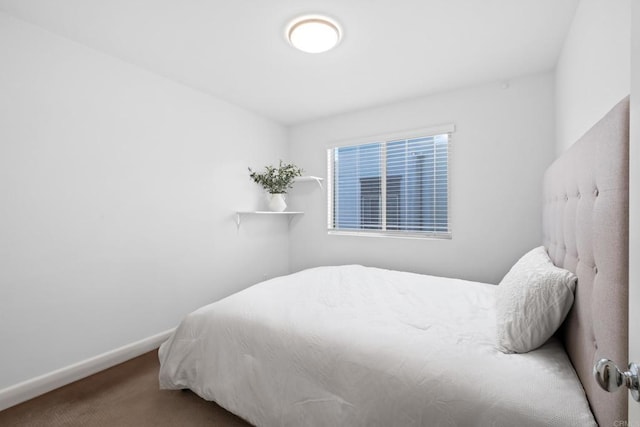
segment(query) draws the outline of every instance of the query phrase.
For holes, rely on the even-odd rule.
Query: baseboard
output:
[[[0,411],[38,396],[121,363],[141,355],[156,348],[170,336],[174,328],[133,343],[124,346],[77,363],[0,390]]]

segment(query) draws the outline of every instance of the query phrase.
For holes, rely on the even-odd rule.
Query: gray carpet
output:
[[[251,425],[213,403],[205,401],[190,391],[159,391],[157,375],[159,368],[157,352],[153,351],[134,359],[21,404],[0,412],[0,426],[171,426],[196,426],[245,427]]]

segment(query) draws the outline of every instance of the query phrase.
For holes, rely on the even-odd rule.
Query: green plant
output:
[[[295,178],[302,175],[303,170],[292,164],[284,164],[281,159],[278,167],[270,166],[266,166],[265,172],[261,173],[256,172],[249,168],[250,178],[255,182],[261,185],[271,194],[286,193],[289,188],[292,188],[292,184]]]

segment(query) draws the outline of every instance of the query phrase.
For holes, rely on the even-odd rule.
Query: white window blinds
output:
[[[450,237],[449,210],[449,148],[451,132],[408,138],[393,138],[382,141],[333,148],[328,150],[329,175],[329,231],[404,235],[415,234],[423,236]]]

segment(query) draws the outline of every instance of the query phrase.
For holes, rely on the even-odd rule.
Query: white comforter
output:
[[[257,426],[590,426],[595,424],[582,388],[560,343],[554,340],[528,354],[503,354],[495,349],[494,285],[357,266],[316,268],[264,282],[189,314],[166,343],[160,347],[160,387],[167,389],[188,388],[207,400],[213,400]]]

